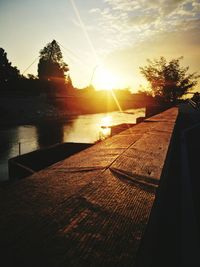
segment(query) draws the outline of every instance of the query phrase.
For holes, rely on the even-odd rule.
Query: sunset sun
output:
[[[111,90],[118,87],[118,82],[117,78],[112,72],[107,70],[103,68],[97,68],[97,69],[95,73],[93,83],[95,87],[95,88],[100,89],[107,90]]]

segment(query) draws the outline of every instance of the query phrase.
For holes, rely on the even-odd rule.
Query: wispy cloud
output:
[[[184,24],[184,31],[188,29],[192,30],[195,26],[199,17],[200,4],[199,0],[194,1],[190,0],[150,0],[152,1],[144,0],[135,1],[131,0],[103,0],[106,5],[103,9],[97,7],[90,10],[90,14],[93,18],[96,26],[95,30],[99,35],[99,42],[102,36],[102,42],[108,43],[108,50],[116,49],[116,47],[121,48],[125,46],[129,46],[142,41],[161,32],[174,32],[178,30],[183,30],[180,26]]]
[[[93,8],[89,10],[89,13],[101,13],[101,10],[98,8]]]

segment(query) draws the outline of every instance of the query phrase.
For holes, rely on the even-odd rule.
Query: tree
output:
[[[31,80],[36,80],[37,78],[38,77],[32,74],[27,74],[28,79]]]
[[[7,58],[7,54],[2,47],[1,49],[0,47],[0,83],[4,83],[20,78],[20,74],[18,69],[16,67],[12,67],[11,61],[10,63]]]
[[[195,73],[189,74],[187,72],[190,67],[184,67],[186,68],[180,66],[180,60],[184,58],[182,57],[172,60],[168,62],[164,57],[160,57],[160,59],[148,60],[148,65],[144,67],[140,67],[141,72],[150,84],[152,91],[153,95],[159,97],[164,98],[165,101],[174,102],[180,97],[187,93],[188,90],[193,88],[197,84],[197,80],[200,76]]]
[[[38,66],[38,75],[39,79],[43,80],[54,81],[59,81],[64,82],[66,77],[65,73],[69,71],[68,65],[63,61],[63,58],[61,50],[58,44],[54,39],[52,42],[47,44],[40,52],[40,58]]]

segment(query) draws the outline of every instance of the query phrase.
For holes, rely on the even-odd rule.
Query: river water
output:
[[[65,122],[53,121],[44,122],[36,125],[25,125],[6,128],[0,128],[0,181],[8,180],[8,159],[19,155],[19,149],[22,155],[23,154],[37,149],[46,147],[54,144],[66,142],[85,143],[93,143],[103,137],[107,133],[104,133],[101,126],[114,125],[125,123],[135,123],[137,117],[144,116],[145,109],[131,109],[123,113],[115,111],[115,112],[93,114],[68,117]]]

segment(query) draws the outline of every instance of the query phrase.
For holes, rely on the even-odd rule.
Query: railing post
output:
[[[19,142],[19,155],[21,155],[21,142]]]

